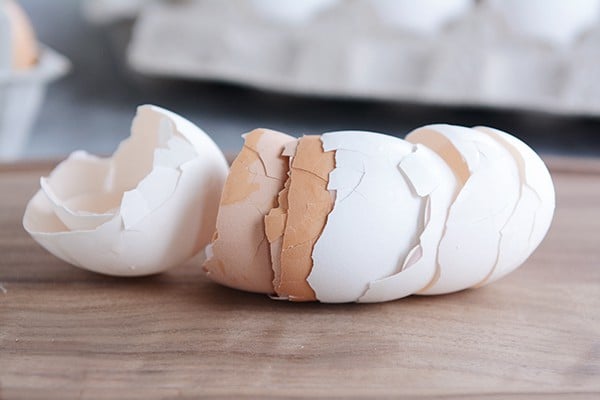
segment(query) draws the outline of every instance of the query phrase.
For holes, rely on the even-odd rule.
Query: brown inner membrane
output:
[[[335,152],[324,152],[320,136],[305,136],[297,141],[297,146],[290,165],[289,177],[283,189],[279,194],[279,205],[271,210],[265,218],[265,231],[271,247],[271,256],[274,275],[273,286],[278,296],[293,301],[314,301],[318,299],[307,281],[313,266],[312,254],[314,246],[326,225],[327,217],[333,208],[334,194],[327,189],[330,173],[335,167]]]
[[[288,176],[288,160],[280,155],[286,143],[296,140],[292,137],[278,132],[262,129],[257,129],[246,135],[244,147],[233,163],[223,191],[217,222],[217,228],[212,245],[213,256],[204,263],[204,270],[212,280],[233,288],[260,293],[273,293],[273,271],[270,264],[270,247],[265,234],[264,217],[276,204],[277,196]]]

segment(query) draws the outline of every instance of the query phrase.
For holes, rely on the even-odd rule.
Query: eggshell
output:
[[[412,186],[398,168],[403,159],[413,152],[414,145],[400,139],[375,133],[349,131],[324,134],[321,138],[325,152],[335,151],[335,169],[330,173],[328,189],[335,192],[336,199],[322,234],[314,246],[312,271],[307,279],[319,301],[333,303],[357,301],[367,290],[371,282],[388,277],[400,272],[409,253],[418,243],[423,226],[425,207],[425,200],[414,192]]]
[[[600,0],[571,0],[567,1],[561,0],[488,0],[490,5],[511,29],[518,34],[540,40],[557,45],[569,45],[578,38],[583,32],[597,24],[600,12]]]
[[[435,153],[423,145],[416,144],[411,153],[401,160],[398,167],[409,182],[414,192],[426,201],[426,207],[424,215],[423,229],[419,237],[419,242],[409,253],[405,258],[400,272],[385,278],[370,283],[367,291],[360,297],[359,302],[380,302],[398,299],[419,292],[436,281],[440,274],[438,262],[438,247],[444,231],[450,204],[456,196],[459,186],[458,180],[448,165]]]
[[[24,227],[35,240],[56,256],[74,265],[96,272],[121,276],[135,276],[153,274],[181,264],[202,249],[210,240],[214,227],[220,194],[228,171],[227,162],[218,148],[204,132],[188,121],[166,110],[153,106],[140,106],[133,122],[131,137],[123,142],[111,158],[101,159],[82,152],[75,152],[46,178],[42,178],[42,187],[28,204],[23,221]]]
[[[68,161],[61,163],[52,173],[52,179],[41,177],[40,182],[41,190],[46,196],[52,205],[55,216],[70,230],[92,230],[113,218],[117,210],[121,195],[117,192],[105,192],[104,184],[105,178],[110,173],[111,163],[109,159],[103,159],[79,151],[72,154]]]
[[[216,232],[212,244],[207,247],[207,261],[203,265],[208,277],[217,282],[230,287],[248,291],[269,294],[273,293],[273,270],[271,266],[270,246],[265,232],[264,219],[271,209],[277,206],[277,196],[282,189],[287,178],[288,160],[281,155],[285,144],[296,139],[282,133],[258,128],[246,135],[244,147],[233,163],[222,194],[216,225]]]
[[[440,268],[440,274],[436,282],[420,293],[424,294],[437,294],[448,293],[472,287],[484,281],[494,269],[500,254],[501,232],[516,208],[520,197],[520,175],[517,164],[509,151],[488,136],[468,128],[446,125],[432,125],[415,130],[406,137],[408,141],[428,146],[444,159],[450,167],[455,169],[458,182],[464,182],[450,208],[443,237],[440,242],[438,260]],[[470,174],[465,182],[465,164]],[[457,160],[458,153],[463,159]]]
[[[294,145],[295,152],[291,157],[289,179],[279,198],[283,200],[278,208],[272,211],[280,210],[285,216],[282,232],[278,237],[282,238],[279,253],[274,252],[275,248],[271,246],[272,258],[279,258],[279,262],[275,261],[272,263],[281,267],[274,267],[276,284],[274,288],[278,298],[294,301],[316,301],[315,293],[306,280],[313,267],[312,254],[314,245],[323,231],[327,218],[332,209],[334,201],[334,196],[327,188],[329,180],[329,174],[335,167],[334,152],[324,152],[320,136],[305,136],[297,141]],[[272,222],[268,219],[264,219],[267,226]]]
[[[549,229],[552,221],[555,205],[555,195],[551,177],[544,163],[536,153],[527,145],[515,137],[496,129],[485,127],[476,127],[475,129],[490,136],[511,153],[518,166],[520,174],[521,194],[518,204],[508,222],[502,229],[499,256],[494,269],[482,284],[488,284],[501,278],[520,266],[533,252],[541,242]]]
[[[271,209],[264,219],[265,234],[269,243],[271,265],[273,272],[273,292],[277,289],[281,282],[281,253],[283,242],[283,237],[287,220],[287,213],[289,206],[288,195],[290,182],[289,171],[283,188],[279,193],[277,199],[277,207]],[[294,140],[285,144],[281,156],[287,158],[288,162],[288,170],[289,170],[292,158],[295,153],[298,141]],[[274,294],[272,298],[277,298]]]
[[[418,1],[410,0],[369,0],[369,2],[374,8],[381,19],[388,24],[415,33],[425,35],[432,35],[438,32],[448,23],[464,14],[474,6],[474,0],[422,0]]]
[[[10,64],[14,70],[25,70],[30,68],[36,64],[38,59],[38,48],[35,33],[27,16],[19,5],[12,0],[3,0],[0,4],[0,53],[3,53],[3,47],[10,49],[9,54]],[[2,59],[7,57],[0,54],[0,70],[3,63]],[[7,30],[2,29],[3,24],[8,26]],[[11,40],[2,39],[7,35]]]
[[[351,131],[327,133],[321,136],[306,136],[298,140],[278,132],[258,130],[246,136],[246,145],[234,163],[224,191],[213,249],[220,245],[219,254],[211,250],[205,268],[211,278],[228,286],[269,294],[274,298],[295,301],[317,301],[330,303],[390,301],[414,294],[443,294],[480,286],[500,278],[521,265],[542,240],[550,225],[554,207],[554,191],[551,178],[541,159],[521,141],[503,132],[486,127],[470,128],[442,124],[426,126],[411,132],[405,140],[375,133]],[[228,215],[231,205],[239,208]]]
[[[259,14],[271,20],[282,23],[295,24],[302,24],[308,22],[318,14],[323,11],[330,8],[340,1],[338,0],[304,0],[300,1],[296,0],[250,0],[250,3]]]

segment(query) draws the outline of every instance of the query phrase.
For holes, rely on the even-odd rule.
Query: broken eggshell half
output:
[[[202,130],[176,114],[155,106],[146,105],[139,107],[131,128],[131,137],[124,141],[111,158],[100,158],[81,151],[76,152],[56,167],[48,177],[41,178],[41,188],[28,203],[23,220],[24,228],[42,246],[57,257],[73,265],[93,271],[116,276],[139,276],[157,273],[181,264],[204,248],[210,240],[214,229],[220,194],[228,172],[228,166],[224,156],[216,145]]]
[[[218,221],[216,237],[220,247],[219,254],[212,252],[205,266],[210,277],[227,286],[242,288],[237,277],[243,276],[246,287],[256,280],[253,270],[260,269],[260,285],[254,285],[252,291],[265,293],[279,299],[336,303],[390,301],[413,294],[442,294],[484,285],[502,277],[522,264],[540,243],[549,228],[554,208],[554,191],[551,178],[542,160],[527,145],[506,133],[489,128],[469,128],[447,125],[431,125],[413,131],[405,140],[371,132],[336,132],[294,139],[280,133],[264,136],[262,146],[271,150],[253,152],[261,160],[262,172],[256,176],[256,169],[238,164],[242,169],[232,169],[227,185],[247,187],[265,176],[266,166],[277,163],[277,175],[259,202],[247,196],[236,198],[238,208],[252,210],[253,242],[250,253],[255,254],[260,243],[260,263],[247,268],[240,261],[228,262],[239,249],[239,243],[247,240],[243,219],[236,219],[237,224],[229,223],[225,236]],[[211,266],[218,266],[219,274],[212,273]],[[222,201],[222,207],[232,205]]]

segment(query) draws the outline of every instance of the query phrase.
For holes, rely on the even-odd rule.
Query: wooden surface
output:
[[[486,288],[437,297],[414,297],[391,303],[371,305],[293,304],[273,301],[264,296],[241,293],[217,286],[203,277],[200,269],[189,265],[159,276],[140,279],[115,279],[79,270],[52,257],[34,243],[22,229],[20,220],[27,200],[37,188],[38,178],[49,166],[0,166],[0,399],[192,398],[205,397],[230,398],[393,398],[404,395],[427,399],[448,398],[524,399],[547,398],[600,399],[600,165],[597,161],[551,160],[558,197],[556,217],[549,236],[528,263],[508,277]]]

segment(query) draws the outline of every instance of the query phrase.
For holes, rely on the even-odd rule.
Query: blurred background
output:
[[[240,134],[261,126],[299,135],[346,129],[372,130],[400,136],[421,125],[443,122],[465,125],[490,125],[517,135],[543,153],[600,156],[600,0],[227,0],[19,0],[42,47],[31,64],[16,67],[13,50],[24,45],[14,37],[18,19],[11,10],[13,0],[0,0],[0,160],[61,158],[75,149],[109,155],[126,136],[137,105],[151,103],[166,107],[197,123],[229,154],[241,148]]]

